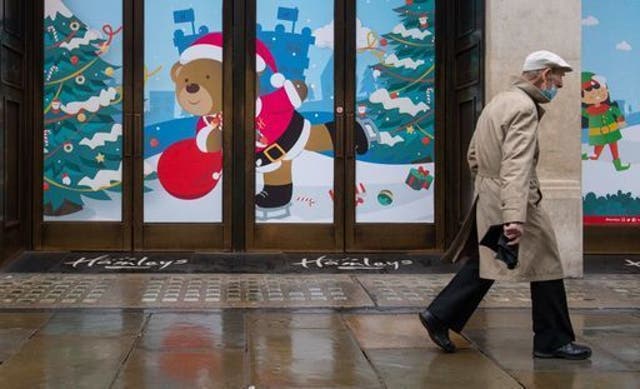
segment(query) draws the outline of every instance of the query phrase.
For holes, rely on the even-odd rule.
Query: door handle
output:
[[[353,111],[346,114],[346,126],[345,124],[346,132],[346,155],[347,159],[355,159],[355,147],[353,139],[354,138],[353,129],[355,118]]]
[[[125,136],[123,138],[123,158],[127,159],[131,159],[132,155],[132,148],[133,138]],[[124,124],[127,131],[135,131],[134,125],[133,114],[125,113],[124,118]]]
[[[144,130],[143,126],[142,115],[138,113],[133,114],[134,119],[134,123],[135,145],[136,143],[135,151],[136,149],[135,158],[138,159],[142,159],[144,147],[145,147],[144,140]]]
[[[344,119],[343,108],[339,106],[336,110],[335,121],[334,120],[335,126],[335,131],[334,138],[336,142],[335,146],[335,159],[344,159],[344,141],[343,137],[344,131]]]

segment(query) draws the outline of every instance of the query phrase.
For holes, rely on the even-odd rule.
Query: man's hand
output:
[[[505,236],[509,239],[509,245],[516,245],[519,243],[520,239],[523,234],[523,224],[515,222],[516,223],[508,223],[503,226]]]

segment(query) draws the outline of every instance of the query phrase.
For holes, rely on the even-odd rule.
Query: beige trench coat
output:
[[[471,255],[479,249],[480,261],[480,277],[486,279],[516,281],[540,281],[564,278],[555,236],[549,218],[540,205],[542,197],[536,172],[539,151],[538,144],[538,123],[545,111],[538,105],[549,101],[538,89],[526,80],[518,78],[510,89],[497,95],[482,111],[470,144],[467,157],[474,181],[474,204],[457,236],[443,259],[454,262],[461,258]],[[478,247],[478,243],[492,225],[506,224],[510,222],[524,222],[524,232],[519,244],[518,267],[509,271],[502,262],[495,259],[495,252],[484,246]]]

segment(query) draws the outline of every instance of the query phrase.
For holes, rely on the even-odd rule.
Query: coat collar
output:
[[[528,81],[520,77],[514,77],[513,82],[513,86],[519,89],[529,96],[534,102],[538,111],[539,116],[541,119],[545,112],[544,108],[541,107],[540,104],[545,104],[551,101],[544,95],[542,93],[539,88],[538,88]]]

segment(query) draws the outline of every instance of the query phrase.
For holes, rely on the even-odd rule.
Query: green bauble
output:
[[[393,203],[393,194],[390,190],[384,189],[379,192],[377,196],[377,199],[380,204],[384,206],[387,206]]]

